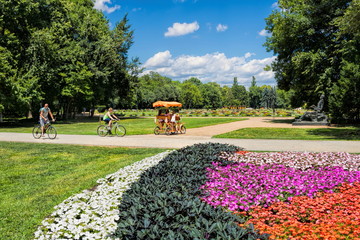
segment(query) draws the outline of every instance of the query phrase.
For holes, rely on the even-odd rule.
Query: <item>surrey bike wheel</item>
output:
[[[159,135],[160,133],[160,127],[156,126],[154,129],[154,133],[155,135]]]
[[[41,137],[42,133],[41,127],[40,125],[36,125],[36,127],[35,125],[32,131],[33,136],[35,139],[39,139]]]
[[[172,130],[171,127],[166,127],[165,132],[166,135],[170,135]]]
[[[57,135],[57,131],[56,131],[55,127],[51,126],[49,126],[46,131],[49,138],[51,139],[55,139]]]
[[[118,136],[122,137],[126,135],[126,130],[124,126],[120,125],[116,125],[115,128],[115,134]]]
[[[97,128],[97,133],[99,136],[104,137],[108,134],[108,130],[107,126],[101,125]]]
[[[183,134],[187,133],[186,132],[186,127],[182,125],[180,129],[180,133]]]

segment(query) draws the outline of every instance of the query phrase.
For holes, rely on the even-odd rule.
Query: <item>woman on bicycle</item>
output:
[[[116,117],[116,116],[113,112],[113,108],[109,108],[107,113],[104,115],[103,120],[104,121],[108,124],[109,132],[111,129],[112,125],[112,121],[116,120],[120,120],[120,119]]]

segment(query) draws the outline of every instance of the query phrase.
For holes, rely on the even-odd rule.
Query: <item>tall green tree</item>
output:
[[[220,85],[214,82],[208,82],[210,83],[203,84],[200,89],[203,99],[203,107],[209,109],[214,109],[218,108],[222,106],[221,92],[221,88]]]
[[[111,84],[112,86],[116,86],[114,91],[112,93],[115,97],[120,96],[119,101],[124,102],[122,101],[128,102],[136,91],[136,89],[138,86],[138,74],[142,71],[138,68],[140,64],[138,58],[130,59],[128,57],[128,52],[134,42],[133,38],[134,32],[131,28],[127,15],[125,15],[121,21],[117,24],[115,28],[112,32],[112,37],[114,46],[116,59],[114,59],[113,66],[114,71]],[[126,104],[122,104],[123,106]]]
[[[190,83],[197,86],[198,87],[202,86],[203,84],[200,79],[199,79],[195,77],[192,77],[184,81],[184,83]]]
[[[203,97],[200,90],[199,86],[195,84],[190,81],[185,81],[181,86],[181,101],[183,104],[184,108],[198,108],[203,106]]]
[[[104,92],[103,88],[110,77],[113,69],[108,63],[114,59],[108,56],[115,56],[111,43],[110,33],[107,22],[102,13],[92,8],[93,4],[91,0],[79,0],[77,1],[58,1],[54,2],[53,11],[51,12],[49,24],[46,28],[34,32],[34,36],[37,36],[32,43],[29,54],[37,62],[29,67],[29,73],[39,79],[38,83],[41,87],[43,98],[57,105],[59,113],[61,111],[63,117],[67,118],[72,116],[84,106],[89,105],[92,100],[99,99],[98,93]],[[105,56],[108,57],[107,59],[100,59]]]
[[[276,91],[277,100],[276,101],[276,107],[279,108],[291,108],[291,99],[293,94],[294,94],[292,90],[287,91],[280,89],[277,88]]]
[[[247,106],[248,104],[248,94],[245,87],[243,85],[239,85],[238,82],[237,77],[235,77],[233,81],[232,89],[232,93],[234,100],[232,104],[234,106]]]
[[[338,39],[342,41],[339,43],[342,55],[342,58],[339,75],[340,79],[334,84],[329,100],[330,109],[333,118],[337,121],[356,122],[360,122],[360,46],[360,0],[353,0],[343,16],[335,19],[334,23],[340,30],[337,34]]]
[[[31,41],[33,29],[43,28],[46,24],[46,20],[49,12],[49,8],[42,8],[46,2],[45,0],[34,1],[28,0],[13,0],[15,1],[0,0],[0,52],[1,57],[0,64],[0,111],[3,111],[7,114],[24,115],[29,108],[30,103],[32,98],[39,98],[39,94],[37,90],[37,78],[28,75],[26,70],[29,59],[27,52]]]
[[[151,72],[148,74],[144,75],[139,78],[139,87],[137,90],[138,93],[137,98],[137,108],[148,108],[152,107],[152,103],[159,100],[166,101],[179,101],[181,97],[181,88],[179,83],[171,80],[171,79],[160,75],[160,74],[155,72]]]
[[[299,104],[305,101],[310,104],[314,104],[318,101],[320,93],[324,93],[326,97],[329,97],[332,88],[338,81],[340,77],[339,73],[341,65],[342,54],[339,50],[339,43],[343,40],[336,35],[339,31],[339,27],[334,24],[334,19],[343,16],[351,0],[279,0],[278,5],[279,9],[274,11],[266,20],[267,25],[265,29],[271,32],[271,36],[267,38],[265,45],[269,51],[273,51],[277,58],[272,67],[280,89],[288,90],[293,89],[296,94],[293,103]]]
[[[136,82],[139,69],[137,60],[129,60],[127,54],[133,42],[133,34],[126,15],[112,32],[109,28],[109,24],[103,13],[93,8],[94,4],[92,0],[76,0],[72,1],[54,0],[0,0],[0,50],[3,54],[0,63],[0,81],[6,86],[0,90],[1,105],[5,112],[12,112],[23,113],[32,106],[34,113],[38,112],[41,101],[45,101],[49,103],[67,118],[83,107],[90,107],[100,103],[104,104],[113,103],[117,98],[117,103],[129,97],[135,84],[129,82]]]
[[[256,79],[253,75],[251,85],[249,89],[249,104],[251,108],[259,108],[261,103],[262,91],[260,87],[256,85]]]
[[[233,96],[232,90],[228,85],[227,87],[226,85],[221,88],[221,93],[222,101],[223,105],[221,106],[229,107],[233,106],[234,97]]]

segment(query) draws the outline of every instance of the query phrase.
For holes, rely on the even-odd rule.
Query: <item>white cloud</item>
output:
[[[172,56],[170,52],[170,51],[166,50],[168,51],[160,52],[156,54],[152,57],[147,60],[144,65],[151,68],[152,67],[161,68],[159,67],[169,66],[172,62],[171,58]]]
[[[264,29],[260,31],[259,34],[261,36],[271,36],[271,33]]]
[[[115,7],[110,7],[105,4],[111,4],[111,0],[95,0],[94,4],[94,8],[101,11],[109,13],[111,13],[118,9],[120,9],[120,6],[118,5],[113,6]]]
[[[234,76],[238,78],[239,83],[246,86],[250,86],[252,76],[255,76],[259,85],[266,84],[275,84],[274,75],[273,71],[263,71],[264,67],[271,64],[275,59],[275,57],[260,59],[251,59],[250,57],[256,55],[252,53],[247,53],[240,57],[235,57],[229,58],[223,53],[213,53],[200,56],[183,55],[175,58],[171,55],[170,51],[166,51],[157,53],[152,57],[147,60],[143,66],[146,70],[144,74],[154,71],[164,76],[166,76],[175,80],[183,81],[191,77],[196,77],[204,82],[208,82],[212,81],[221,84],[232,84]]]
[[[188,34],[192,33],[196,31],[200,28],[198,22],[196,21],[192,23],[174,23],[173,26],[168,28],[168,30],[164,35],[167,37],[179,36]]]
[[[226,25],[218,24],[216,28],[217,31],[220,32],[226,31],[228,28],[228,26]]]
[[[275,9],[276,7],[277,9],[279,5],[278,2],[274,2],[271,7]]]
[[[256,54],[247,52],[244,56],[246,58],[250,58],[250,57],[255,55]]]

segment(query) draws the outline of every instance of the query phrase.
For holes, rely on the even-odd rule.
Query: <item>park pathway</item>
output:
[[[261,151],[309,151],[314,152],[327,151],[336,152],[341,151],[353,153],[360,153],[360,141],[326,141],[286,140],[252,139],[220,139],[212,138],[211,136],[246,127],[269,127],[292,128],[299,128],[299,126],[293,126],[289,123],[283,123],[288,118],[277,118],[275,119],[271,118],[250,118],[248,120],[193,129],[189,129],[185,135],[172,135],[168,136],[164,135],[133,135],[122,137],[101,137],[94,135],[69,135],[59,134],[57,138],[53,140],[46,138],[34,139],[31,133],[0,133],[0,141],[28,142],[58,144],[76,144],[85,145],[108,146],[135,147],[166,148],[180,148],[198,143],[216,142],[230,144],[245,148],[246,150]]]
[[[216,125],[191,129],[188,129],[186,135],[189,136],[207,136],[209,137],[243,128],[265,127],[268,128],[328,128],[328,126],[293,126],[288,121],[295,118],[291,117],[275,117],[277,118],[269,117],[248,117],[247,120],[235,122]]]

